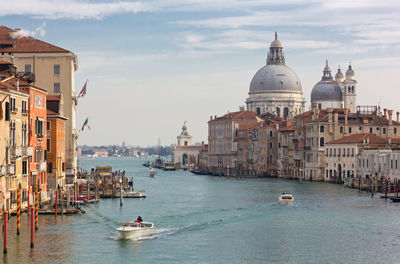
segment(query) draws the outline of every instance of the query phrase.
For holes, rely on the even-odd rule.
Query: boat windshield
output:
[[[292,197],[290,196],[283,196],[280,198],[285,199],[292,199]]]

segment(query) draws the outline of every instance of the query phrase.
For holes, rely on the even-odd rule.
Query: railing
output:
[[[29,114],[29,110],[25,109],[23,109],[21,111],[23,116],[24,115],[28,115]]]
[[[22,147],[16,146],[12,146],[10,149],[12,159],[13,158],[17,158],[21,156],[22,156]]]

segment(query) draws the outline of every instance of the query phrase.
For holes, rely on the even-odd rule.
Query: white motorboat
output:
[[[294,202],[294,198],[292,194],[288,193],[282,193],[279,197],[279,202],[282,204],[289,204]]]
[[[123,197],[126,198],[146,198],[146,191],[144,190],[140,190],[138,191],[129,191],[127,192],[123,191]]]
[[[155,234],[156,232],[156,228],[155,228],[153,223],[149,222],[142,222],[140,223],[135,221],[133,222],[127,222],[121,223],[117,229],[118,233],[119,231],[120,239],[132,239],[151,236]]]
[[[151,177],[155,177],[156,175],[156,171],[154,171],[154,170],[150,165],[148,168],[149,173]]]

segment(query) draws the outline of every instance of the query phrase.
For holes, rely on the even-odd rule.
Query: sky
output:
[[[305,0],[270,1],[266,0],[151,0],[135,1],[85,0],[3,0],[0,12],[0,24],[12,28],[20,28],[34,37],[71,51],[78,55],[79,67],[75,75],[75,89],[78,93],[88,78],[87,95],[78,101],[76,120],[79,128],[88,116],[91,129],[80,133],[78,144],[95,145],[122,144],[142,147],[157,145],[159,138],[162,145],[176,144],[176,136],[180,133],[183,122],[187,121],[188,131],[193,137],[192,142],[207,141],[207,122],[211,116],[220,115],[239,110],[248,96],[250,82],[255,73],[264,65],[270,44],[276,30],[283,47],[287,66],[294,70],[301,81],[308,110],[312,88],[321,78],[326,58],[334,73],[340,65],[344,73],[351,62],[357,82],[357,105],[378,105],[390,109],[399,110],[400,87],[397,78],[400,74],[400,1],[348,0],[327,1]]]

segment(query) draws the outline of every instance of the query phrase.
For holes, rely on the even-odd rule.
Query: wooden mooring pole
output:
[[[57,217],[58,210],[57,206],[58,208],[58,192],[56,189],[55,194],[55,217]]]
[[[35,185],[35,230],[38,230],[38,206],[39,208],[38,203],[39,205],[38,201],[39,199],[38,190],[38,185]]]
[[[31,240],[30,247],[33,248],[34,246],[34,240],[35,224],[35,210],[32,206],[31,211],[30,219],[31,221],[30,220],[31,224],[30,222],[31,229]]]
[[[4,228],[3,232],[4,238],[3,237],[4,247],[3,252],[6,253],[7,253],[8,242],[7,237],[8,239],[8,213],[7,211],[3,209],[3,219],[4,223],[3,228]]]
[[[21,234],[20,233],[20,223],[21,207],[21,201],[20,196],[21,188],[21,184],[19,184],[17,191],[17,235]]]

